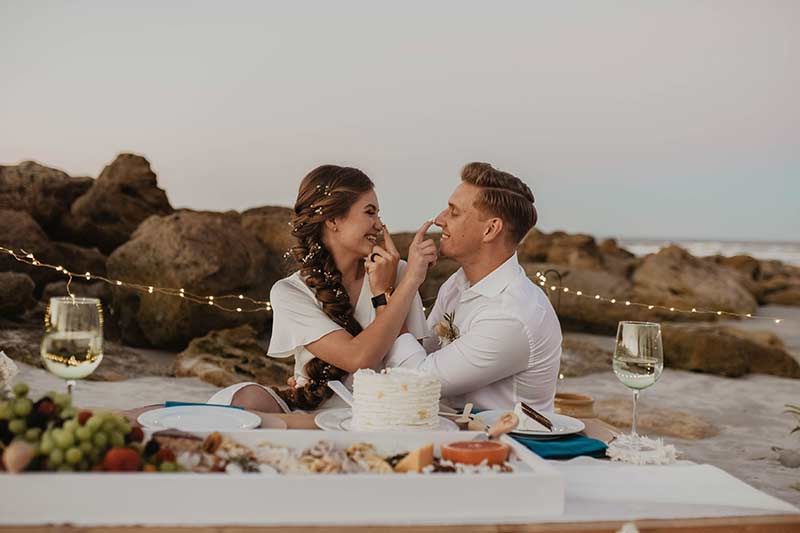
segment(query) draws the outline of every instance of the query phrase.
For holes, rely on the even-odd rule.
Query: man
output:
[[[437,376],[442,381],[442,394],[446,402],[457,408],[470,401],[478,408],[512,408],[517,401],[524,401],[537,410],[552,411],[560,363],[562,337],[558,319],[546,295],[527,276],[517,260],[516,249],[537,219],[532,191],[521,180],[486,163],[470,163],[461,171],[462,182],[450,197],[448,207],[437,216],[434,223],[442,228],[440,254],[456,261],[462,267],[440,287],[435,305],[428,318],[428,326],[439,335],[424,340],[424,348],[409,334],[400,335],[385,360],[386,366],[416,368]]]

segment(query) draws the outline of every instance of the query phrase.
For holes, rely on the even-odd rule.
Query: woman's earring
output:
[[[335,226],[334,225],[333,230],[334,232],[338,232],[338,228]]]

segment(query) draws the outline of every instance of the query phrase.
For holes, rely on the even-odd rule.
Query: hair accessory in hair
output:
[[[332,194],[330,189],[330,185],[326,184],[324,185],[320,184],[316,186],[317,191],[322,190],[324,196],[328,197]]]
[[[314,210],[314,213],[321,216],[323,213],[323,209],[320,205],[320,207],[316,207]]]

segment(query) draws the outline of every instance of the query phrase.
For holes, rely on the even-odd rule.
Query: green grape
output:
[[[33,403],[30,399],[21,397],[14,400],[14,404],[13,409],[14,414],[20,417],[25,417],[32,411]]]
[[[162,472],[176,472],[177,470],[177,464],[174,462],[170,461],[166,461],[161,463],[160,467],[159,467]]]
[[[87,421],[84,427],[88,428],[91,432],[95,432],[99,430],[102,424],[102,420],[97,414],[93,414]]]
[[[109,418],[110,419],[105,419],[102,424],[102,430],[106,432],[110,433],[116,429],[116,425],[113,420]]]
[[[25,433],[25,439],[30,442],[34,443],[38,441],[42,430],[38,427],[28,429]]]
[[[54,448],[50,453],[48,457],[48,464],[50,468],[56,468],[62,464],[64,459],[64,454],[62,450],[58,448]]]
[[[75,431],[75,434],[78,440],[82,442],[87,442],[91,441],[92,437],[92,432],[87,426],[78,427]]]
[[[59,407],[63,409],[71,406],[71,399],[69,395],[64,393],[53,393],[51,397],[54,403]]]
[[[118,431],[112,431],[110,434],[110,442],[113,447],[122,447],[125,443],[123,434]]]
[[[53,440],[49,433],[45,433],[42,438],[40,442],[40,453],[44,455],[49,455],[53,450],[55,448]]]
[[[60,448],[65,449],[73,446],[75,441],[74,434],[62,428],[60,429],[53,429],[53,438],[56,445]]]
[[[77,413],[75,409],[72,407],[67,407],[61,411],[60,417],[64,420],[66,420],[71,419],[75,417]]]
[[[14,393],[19,399],[28,395],[29,389],[28,385],[24,383],[17,383],[13,388]]]
[[[101,432],[97,432],[93,437],[93,441],[95,446],[100,449],[105,449],[108,445],[109,441],[107,433]]]
[[[83,459],[83,453],[80,449],[75,447],[71,447],[66,451],[65,455],[65,459],[68,464],[75,465]]]
[[[0,404],[0,420],[6,420],[12,418],[12,409],[8,401],[2,401]]]
[[[90,454],[93,449],[93,446],[91,442],[81,442],[79,446],[80,450],[86,455]]]
[[[77,430],[80,426],[77,420],[71,419],[72,420],[67,420],[63,425],[62,427],[67,431],[73,433]]]
[[[11,419],[8,424],[8,428],[11,433],[17,435],[24,433],[27,429],[27,425],[25,419]]]
[[[132,427],[130,423],[126,420],[128,419],[123,419],[123,423],[121,425],[120,423],[120,428],[124,436],[131,432]]]

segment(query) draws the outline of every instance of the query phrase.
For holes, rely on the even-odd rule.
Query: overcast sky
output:
[[[202,2],[0,1],[0,165],[32,159],[77,175],[95,175],[122,150],[147,156],[174,206],[221,210],[293,203],[300,177],[319,163],[358,165],[374,179],[389,229],[412,229],[443,207],[464,162],[481,159],[524,178],[534,191],[542,229],[577,231],[598,235],[743,239],[800,240],[800,1],[577,2]]]

